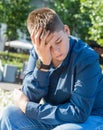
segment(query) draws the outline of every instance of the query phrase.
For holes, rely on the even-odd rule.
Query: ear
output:
[[[66,32],[69,36],[70,34],[70,30],[68,26],[69,25],[64,25],[64,32]]]

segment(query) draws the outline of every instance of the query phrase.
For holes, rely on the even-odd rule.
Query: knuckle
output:
[[[37,35],[35,35],[35,39],[38,39],[39,36]]]

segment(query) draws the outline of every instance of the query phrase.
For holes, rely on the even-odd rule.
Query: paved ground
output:
[[[21,86],[20,84],[10,83],[4,82],[0,82],[0,88],[4,89],[5,90],[15,90],[13,89],[17,88]]]

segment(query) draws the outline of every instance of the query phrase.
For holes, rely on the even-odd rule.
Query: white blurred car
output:
[[[18,52],[23,51],[28,51],[33,47],[32,43],[26,40],[16,40],[12,41],[9,41],[5,43],[5,50],[11,51],[9,50],[14,50]]]

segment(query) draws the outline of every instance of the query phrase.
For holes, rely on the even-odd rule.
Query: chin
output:
[[[58,58],[57,61],[60,62],[64,62],[62,61],[66,58],[62,57],[60,58]]]

